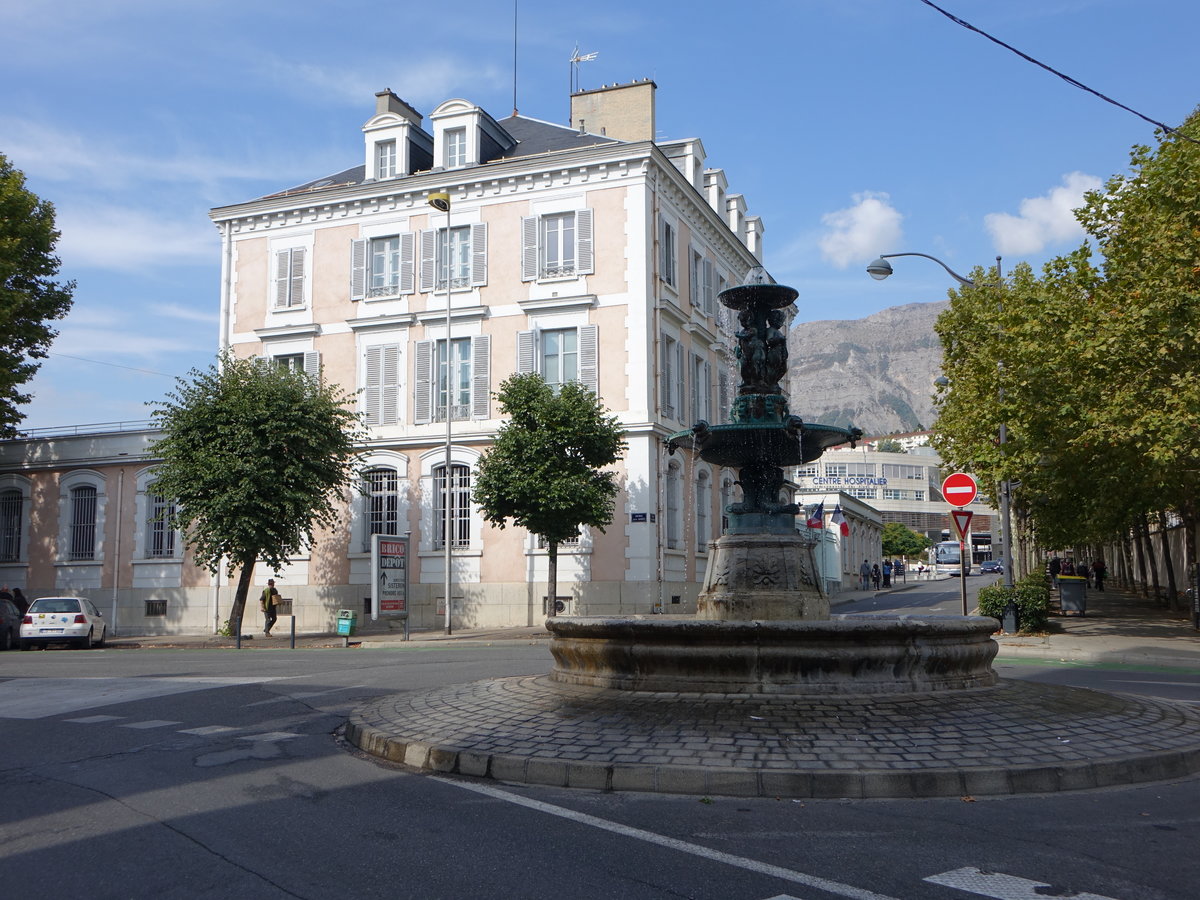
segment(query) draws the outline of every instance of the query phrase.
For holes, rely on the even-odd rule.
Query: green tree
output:
[[[918,557],[932,543],[927,537],[913,531],[901,523],[892,522],[884,525],[882,536],[882,549],[885,557]]]
[[[356,443],[363,437],[358,416],[349,410],[350,396],[312,376],[253,359],[237,359],[225,352],[216,365],[177,380],[176,389],[152,412],[164,435],[150,451],[162,459],[156,470],[156,490],[178,501],[174,526],[183,529],[196,562],[216,574],[224,564],[229,575],[239,575],[229,622],[239,630],[254,567],[259,558],[276,571],[313,539],[314,525],[332,526],[337,520],[337,503],[357,471]]]
[[[612,521],[617,485],[614,472],[601,470],[617,462],[626,446],[616,418],[608,415],[593,392],[572,381],[555,390],[536,374],[518,374],[504,381],[497,395],[503,414],[509,417],[478,464],[474,496],[486,520],[504,528],[509,520],[545,540],[548,549],[549,569],[548,590],[550,616],[555,615],[558,544],[577,536],[580,525],[602,529]]]
[[[56,229],[54,207],[26,189],[24,176],[0,153],[0,437],[13,437],[25,415],[17,408],[31,400],[30,396],[19,389],[33,377],[56,334],[46,323],[64,317],[71,307],[74,282],[55,282],[61,264],[53,251],[60,235]]]
[[[897,440],[890,438],[884,438],[877,442],[875,448],[879,452],[898,453],[902,454],[906,452],[902,444]]]

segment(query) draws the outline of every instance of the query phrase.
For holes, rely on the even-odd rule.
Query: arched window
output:
[[[697,550],[705,553],[710,539],[709,532],[709,520],[711,500],[710,495],[710,481],[708,472],[701,471],[697,476],[696,489],[696,534]]]
[[[677,461],[672,461],[667,468],[665,488],[666,527],[667,549],[682,549],[682,521],[681,496],[681,467]]]
[[[395,468],[384,466],[378,466],[367,470],[363,473],[365,505],[364,550],[369,550],[371,537],[376,534],[391,535],[399,535],[399,475]]]
[[[468,466],[461,464],[452,464],[450,468],[449,491],[450,536],[452,548],[466,548],[471,546],[471,475]],[[435,532],[433,544],[436,549],[445,548],[447,487],[446,468],[443,464],[433,468],[434,497],[433,497]]]
[[[174,500],[152,490],[147,497],[147,513],[145,553],[146,558],[174,558],[176,551],[176,532],[171,522],[176,512],[176,504]]]
[[[96,548],[97,491],[94,485],[86,484],[71,488],[69,496],[69,551],[68,558],[73,561],[94,559]]]
[[[22,493],[19,489],[7,489],[0,492],[0,562],[15,562],[21,559],[21,543],[24,500]]]

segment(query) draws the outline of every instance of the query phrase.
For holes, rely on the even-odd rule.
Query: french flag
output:
[[[806,524],[810,528],[824,528],[824,518],[823,499],[816,507],[808,518]]]
[[[839,503],[835,508],[831,518],[831,523],[838,526],[842,536],[848,536],[850,531],[849,526],[840,507]]]

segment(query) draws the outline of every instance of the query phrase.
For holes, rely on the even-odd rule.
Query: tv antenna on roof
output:
[[[594,61],[598,56],[598,52],[593,52],[581,54],[577,43],[573,51],[572,56],[569,61],[569,95],[576,93],[579,89],[579,64],[583,62]],[[572,125],[570,113],[569,111],[568,120],[568,125]]]

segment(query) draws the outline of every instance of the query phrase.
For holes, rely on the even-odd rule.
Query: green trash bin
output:
[[[1087,579],[1082,576],[1076,576],[1060,575],[1058,579],[1059,583],[1061,609],[1064,615],[1069,612],[1074,612],[1081,616],[1086,614],[1086,595]]]
[[[344,609],[338,610],[337,623],[337,635],[345,637],[354,636],[357,624],[357,612],[352,610]]]

